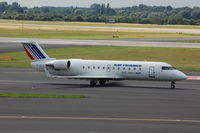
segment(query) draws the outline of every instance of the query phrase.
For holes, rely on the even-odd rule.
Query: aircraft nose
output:
[[[187,77],[183,72],[179,71],[178,70],[177,78],[178,76],[178,80],[186,80],[187,78]]]

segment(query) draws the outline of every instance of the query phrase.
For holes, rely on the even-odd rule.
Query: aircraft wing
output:
[[[117,76],[57,76],[51,75],[51,77],[56,78],[60,78],[75,79],[89,79],[87,80],[96,79],[100,79],[115,80],[121,80],[124,78]]]
[[[56,78],[60,78],[75,79],[83,79],[90,80],[94,79],[101,80],[99,79],[114,80],[123,80],[123,77],[117,76],[118,75],[112,76],[113,75],[109,76],[111,75],[99,76],[89,75],[85,75],[71,76],[59,76],[50,74],[48,70],[47,70],[45,66],[45,72],[48,78],[49,77]]]

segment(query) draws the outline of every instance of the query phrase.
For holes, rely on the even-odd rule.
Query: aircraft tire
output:
[[[90,86],[96,86],[97,82],[98,81],[95,81],[91,80],[90,82]]]
[[[172,81],[171,84],[171,89],[175,89],[176,85],[175,87],[175,81]]]
[[[104,86],[106,82],[106,80],[100,80],[99,83],[101,86]]]

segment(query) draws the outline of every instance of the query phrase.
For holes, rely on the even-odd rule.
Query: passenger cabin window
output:
[[[85,66],[83,66],[83,69],[85,69]]]
[[[176,70],[176,68],[174,67],[168,66],[164,66],[163,65],[162,70]]]
[[[100,67],[97,68],[100,69]]]
[[[93,66],[93,69],[95,69],[95,66]]]
[[[105,67],[102,68],[105,69]]]
[[[88,66],[88,69],[90,69],[90,66]]]

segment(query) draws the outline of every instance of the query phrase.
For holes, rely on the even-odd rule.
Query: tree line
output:
[[[149,6],[142,4],[136,6],[120,8],[111,8],[109,4],[92,4],[89,8],[77,7],[46,7],[48,6],[29,8],[20,6],[17,2],[13,2],[11,5],[6,2],[0,2],[0,19],[4,19],[27,20],[50,21],[68,21],[91,22],[106,22],[109,20],[114,20],[118,23],[130,23],[153,24],[161,24],[159,25],[168,24],[172,24],[195,25],[200,25],[200,7],[186,7],[176,8],[169,6]]]

